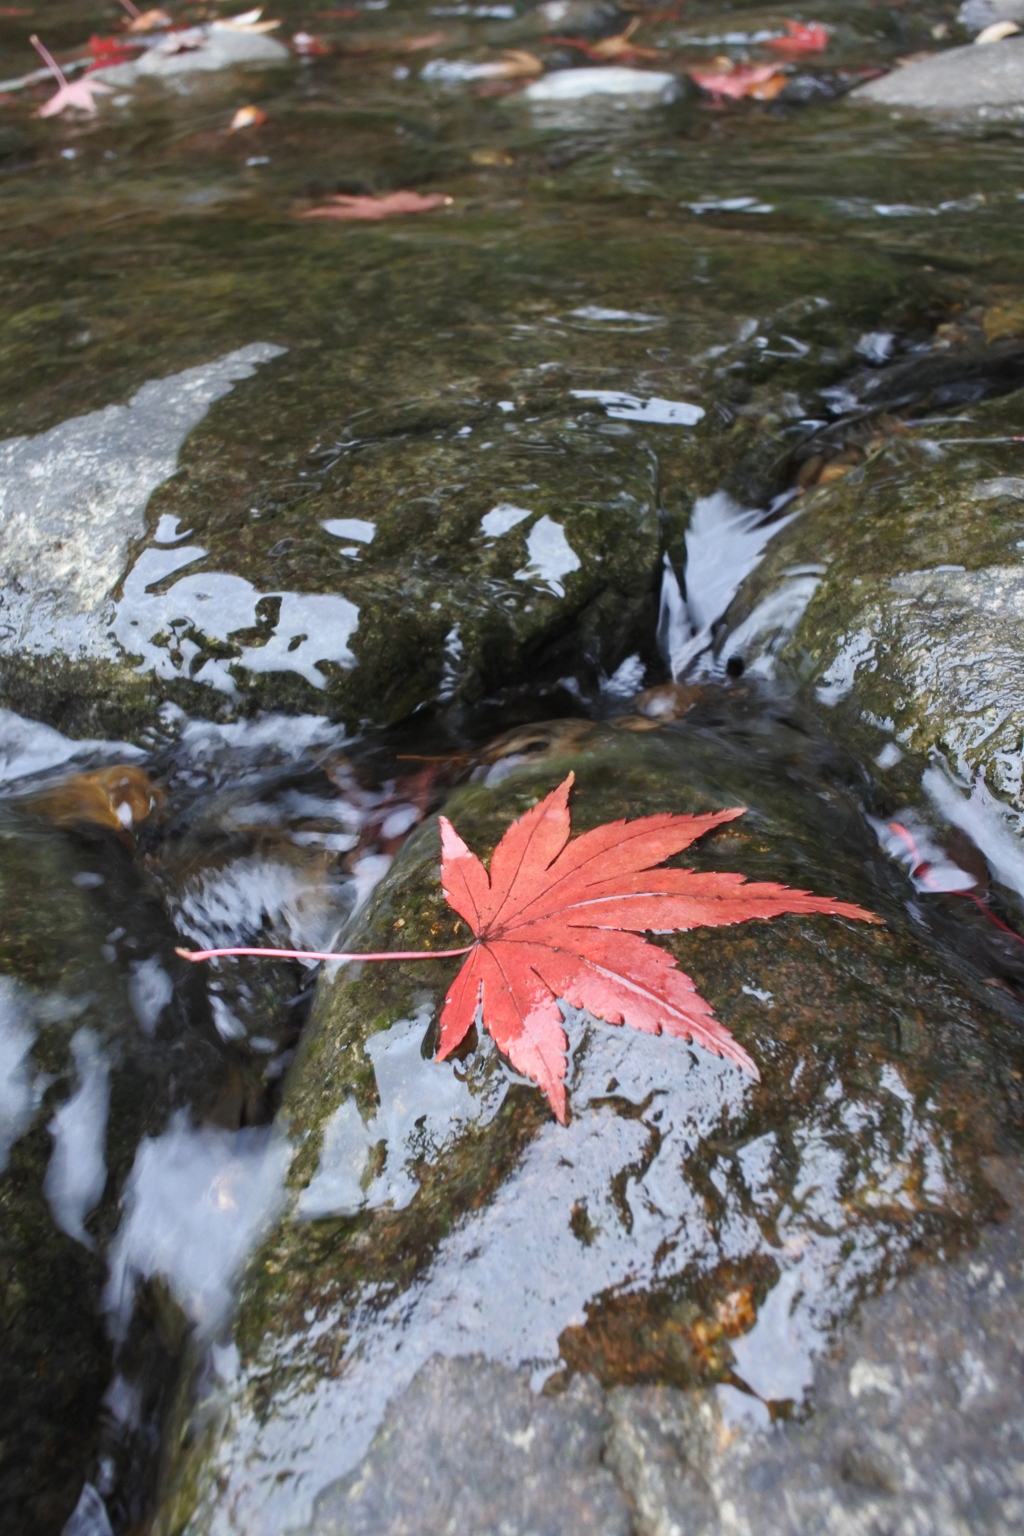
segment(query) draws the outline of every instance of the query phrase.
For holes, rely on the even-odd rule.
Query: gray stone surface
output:
[[[16,438],[0,443],[0,656],[22,653],[102,656],[119,654],[106,636],[111,622],[110,597],[124,570],[131,543],[145,532],[143,514],[153,491],[176,471],[179,449],[213,403],[255,372],[255,366],[281,355],[285,348],[256,342],[209,363],[146,384],[124,405],[113,405],[67,421],[37,436]]]
[[[133,60],[96,71],[94,77],[117,87],[133,86],[141,78],[166,78],[190,73],[216,71],[244,64],[280,64],[292,57],[285,45],[263,33],[241,30],[216,22],[209,26],[202,26],[172,34]]]
[[[632,1531],[633,1536],[972,1536],[1009,1536],[1024,1524],[1024,1181],[1019,1165],[999,1161],[989,1171],[1014,1208],[1009,1220],[987,1232],[978,1248],[948,1266],[928,1266],[864,1306],[860,1319],[816,1372],[807,1422],[770,1426],[764,1405],[730,1387],[695,1394],[664,1387],[618,1388],[604,1395],[591,1378],[575,1378],[565,1396],[534,1396],[523,1375],[478,1358],[430,1360],[394,1404],[361,1466],[320,1494],[308,1536],[447,1536],[470,1531],[476,1536],[581,1536]]]
[[[1024,1186],[1019,1166],[1002,1165],[992,1173],[1015,1207],[1010,1220],[988,1232],[977,1249],[949,1266],[925,1268],[864,1307],[860,1322],[847,1332],[833,1358],[818,1367],[813,1390],[814,1413],[805,1424],[751,1432],[736,1415],[734,1391],[722,1401],[662,1388],[620,1389],[610,1395],[614,1426],[605,1457],[634,1503],[636,1536],[826,1536],[1008,1536],[1024,1525]]]
[[[567,1536],[629,1536],[630,1510],[612,1474],[599,1463],[610,1421],[602,1392],[592,1378],[579,1378],[562,1397],[546,1398],[532,1394],[525,1376],[477,1357],[452,1360],[434,1357],[424,1365],[404,1395],[394,1404],[365,1459],[354,1473],[323,1491],[317,1501],[310,1536]]]
[[[982,109],[1024,107],[1024,37],[1013,37],[994,44],[955,48],[897,70],[850,93],[849,100],[948,113],[973,112]]]
[[[1024,22],[1024,0],[964,0],[957,14],[957,22],[973,34],[979,33],[990,25],[1003,21]]]

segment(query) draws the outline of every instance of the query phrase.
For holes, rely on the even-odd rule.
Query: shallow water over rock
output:
[[[465,7],[390,0],[307,14],[290,1],[253,23],[178,4],[172,32],[121,31],[109,10],[45,1],[0,10],[0,1130],[4,1219],[2,1521],[33,1536],[131,1533],[443,1530],[453,1508],[473,1529],[668,1531],[682,1504],[719,1532],[732,1477],[741,1529],[783,1518],[749,1491],[777,1480],[825,1524],[846,1497],[810,1499],[793,1459],[852,1407],[820,1363],[874,1294],[917,1268],[960,1297],[962,1267],[1006,1205],[985,1170],[1019,1152],[1022,997],[1020,590],[1023,550],[1024,205],[1018,109],[923,118],[845,94],[908,58],[903,93],[988,22],[947,2],[824,4],[798,19],[738,1],[659,11],[567,0]],[[885,927],[803,918],[663,939],[761,1067],[759,1086],[693,1047],[569,1014],[571,1123],[563,1129],[480,1031],[457,1062],[431,1060],[451,961],[365,971],[251,959],[190,968],[174,947],[444,947],[461,933],[437,886],[436,812],[443,806],[479,851],[572,765],[578,827],[625,815],[746,804],[748,816],[696,849],[694,862],[863,902]],[[872,1487],[912,1522],[1005,1519],[966,1504],[927,1514],[898,1424],[821,1483]],[[92,31],[98,114],[39,118],[32,28],[80,81]],[[419,1502],[411,1493],[453,1403],[523,1459],[472,1458],[461,1438]],[[304,216],[393,192],[427,194],[424,210],[377,222]],[[928,1434],[951,1444],[955,1419],[937,1410]],[[970,1346],[994,1381],[988,1336]]]

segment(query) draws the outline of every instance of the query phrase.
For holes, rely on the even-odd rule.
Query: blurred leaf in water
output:
[[[109,829],[122,834],[163,806],[163,791],[149,779],[142,769],[134,766],[113,766],[90,773],[77,774],[32,799],[30,803],[34,811],[61,827],[73,827],[82,823]]]
[[[787,78],[775,65],[736,65],[727,56],[719,56],[712,61],[716,68],[708,70],[689,70],[690,78],[703,90],[718,100],[748,98],[771,101],[787,85]]]
[[[819,23],[803,24],[787,19],[785,23],[787,36],[772,39],[767,43],[768,47],[780,53],[790,56],[821,52],[827,48],[829,41],[829,31]]]
[[[95,116],[98,110],[93,97],[97,93],[110,93],[112,88],[98,81],[85,79],[71,84],[49,52],[34,33],[29,39],[58,82],[59,90],[36,111],[37,117],[47,117],[59,114],[70,107]]]
[[[662,56],[658,49],[632,43],[631,38],[643,22],[643,18],[635,17],[622,33],[590,43],[576,38],[558,36],[546,38],[546,42],[575,48],[584,53],[588,58],[600,62],[616,59],[645,58],[655,59]]]
[[[230,18],[219,19],[213,24],[218,28],[254,34],[266,33],[276,29],[281,25],[280,19],[264,21],[260,19],[262,14],[262,8],[260,7]]]
[[[253,127],[259,127],[267,121],[267,113],[255,105],[246,105],[235,111],[227,132],[235,132]]]
[[[337,220],[353,220],[374,221],[406,214],[428,212],[440,206],[452,205],[453,200],[450,196],[439,194],[423,194],[407,191],[398,191],[381,195],[333,195],[324,203],[299,213],[297,217]]]
[[[131,17],[126,27],[128,33],[139,34],[170,27],[173,19],[163,10],[154,8],[141,12],[127,0],[121,0]]]

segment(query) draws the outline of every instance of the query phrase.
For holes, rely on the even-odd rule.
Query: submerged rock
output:
[[[578,68],[555,71],[526,87],[523,94],[528,101],[540,103],[558,103],[573,102],[592,97],[608,96],[624,98],[645,103],[666,103],[675,99],[682,91],[677,77],[668,73],[613,65],[595,68]]]
[[[506,1536],[564,1536],[571,1532],[626,1536],[632,1531],[629,1505],[611,1473],[600,1462],[610,1422],[600,1390],[591,1378],[580,1378],[558,1398],[536,1398],[526,1377],[484,1360],[432,1358],[396,1402],[365,1461],[350,1477],[326,1489],[317,1499],[309,1536],[409,1536],[446,1531],[501,1532]]]
[[[512,401],[457,403],[428,399],[369,414],[332,449],[326,469],[291,482],[285,505],[241,506],[233,481],[234,442],[222,443],[192,475],[175,474],[181,443],[217,398],[283,350],[261,342],[211,364],[143,387],[132,400],[7,445],[0,495],[8,514],[0,545],[8,575],[1,611],[0,695],[16,707],[80,731],[136,734],[167,696],[203,712],[233,713],[253,702],[294,710],[325,705],[348,720],[396,720],[427,704],[471,701],[525,673],[551,681],[583,674],[593,683],[651,640],[664,515],[648,432],[660,433],[664,473],[715,481],[715,435],[697,433],[705,408],[687,401],[648,400],[614,391],[546,389],[538,416]],[[659,318],[583,307],[576,323],[598,325],[611,316],[646,325]]]
[[[579,1377],[595,1376],[604,1387],[732,1382],[762,1416],[796,1411],[814,1377],[814,1358],[862,1296],[898,1274],[913,1256],[953,1254],[999,1206],[978,1159],[1010,1144],[1018,1111],[1016,1003],[981,986],[981,973],[935,954],[908,921],[844,772],[825,745],[795,731],[776,741],[739,713],[726,725],[713,732],[679,725],[627,736],[596,730],[567,754],[458,792],[445,808],[474,849],[492,849],[508,822],[575,768],[574,828],[657,810],[693,811],[746,802],[749,815],[694,851],[697,868],[735,869],[864,903],[888,918],[885,929],[800,917],[663,939],[762,1069],[760,1085],[682,1041],[606,1026],[568,1009],[570,1125],[557,1126],[537,1090],[513,1077],[483,1034],[461,1062],[432,1062],[439,1006],[456,967],[444,961],[362,968],[324,984],[281,1111],[294,1147],[291,1205],[248,1269],[238,1316],[182,1394],[157,1531],[275,1536],[293,1528],[444,1531],[448,1492],[464,1476],[455,1450],[416,1504],[414,1488],[385,1489],[423,1464],[442,1397],[461,1373],[499,1429],[529,1410],[521,1388],[493,1367],[526,1372],[561,1403],[554,1422],[574,1424]],[[345,942],[353,948],[449,947],[465,932],[439,894],[434,826],[416,832]],[[524,1519],[521,1489],[511,1501],[490,1478],[488,1451],[463,1495],[474,1516],[501,1499],[512,1530]],[[582,1498],[605,1498],[589,1449],[578,1464]],[[403,1402],[401,1395],[433,1356],[482,1356],[492,1364],[431,1365]],[[594,1529],[620,1530],[613,1500]]]
[[[1024,38],[1011,37],[990,45],[955,48],[906,66],[858,88],[849,94],[849,100],[949,114],[965,113],[981,116],[1024,109]]]
[[[171,33],[131,61],[95,70],[94,77],[117,87],[130,86],[145,78],[167,78],[195,72],[216,71],[246,64],[279,64],[290,60],[291,54],[285,45],[262,32],[234,27],[227,23],[215,21],[210,26],[199,26]]]
[[[942,1268],[924,1267],[885,1296],[866,1303],[862,1316],[815,1375],[810,1421],[771,1429],[757,1422],[756,1406],[728,1387],[700,1397],[661,1387],[614,1391],[608,1400],[614,1423],[604,1458],[631,1499],[638,1536],[683,1530],[690,1536],[775,1532],[796,1536],[841,1531],[860,1536],[879,1531],[966,1532],[1005,1536],[1018,1529],[1024,1480],[1024,1399],[1020,1342],[1024,1297],[1024,1185],[1017,1161],[990,1170],[1013,1207],[1011,1219],[986,1235],[971,1256]]]
[[[162,1325],[140,1320],[120,1365],[125,1371],[146,1357],[152,1370],[137,1390],[117,1382],[111,1312],[121,1310],[127,1323],[134,1299],[134,1274],[113,1301],[105,1299],[106,1253],[119,1225],[119,1194],[145,1131],[158,1131],[170,1106],[190,1097],[199,1109],[212,1106],[227,1074],[227,1062],[208,1035],[185,1022],[166,963],[167,935],[146,930],[155,920],[115,838],[61,836],[35,821],[25,801],[19,811],[8,800],[0,818],[0,1315],[4,1335],[0,1353],[0,1526],[27,1536],[53,1536],[71,1515],[88,1479],[114,1482],[115,1463],[135,1457],[140,1476],[128,1514],[138,1519],[151,1490],[144,1443],[177,1346]],[[111,924],[130,904],[132,933]],[[144,959],[146,939],[159,952]]]
[[[968,781],[978,774],[1020,814],[1024,812],[1024,784],[1020,745],[1024,722],[1024,692],[1020,666],[1024,637],[1024,487],[1014,435],[1020,425],[1020,394],[973,408],[966,424],[934,422],[914,435],[880,433],[863,464],[805,497],[800,515],[774,539],[763,566],[748,579],[731,608],[719,655],[737,656],[756,672],[783,667],[814,688],[821,704],[861,713],[906,746],[924,753],[939,749]]]

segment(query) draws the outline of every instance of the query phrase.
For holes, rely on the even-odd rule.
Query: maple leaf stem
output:
[[[223,957],[247,956],[329,962],[366,961],[378,962],[398,960],[419,960],[456,957],[468,954],[474,945],[460,948],[436,951],[393,951],[372,953],[348,952],[336,953],[250,947],[234,947],[195,951],[179,948],[174,951],[181,957],[192,962],[200,962]]]
[[[66,88],[68,84],[67,80],[62,70],[48,50],[42,43],[36,34],[32,34],[29,40],[56,78],[62,88]]]

